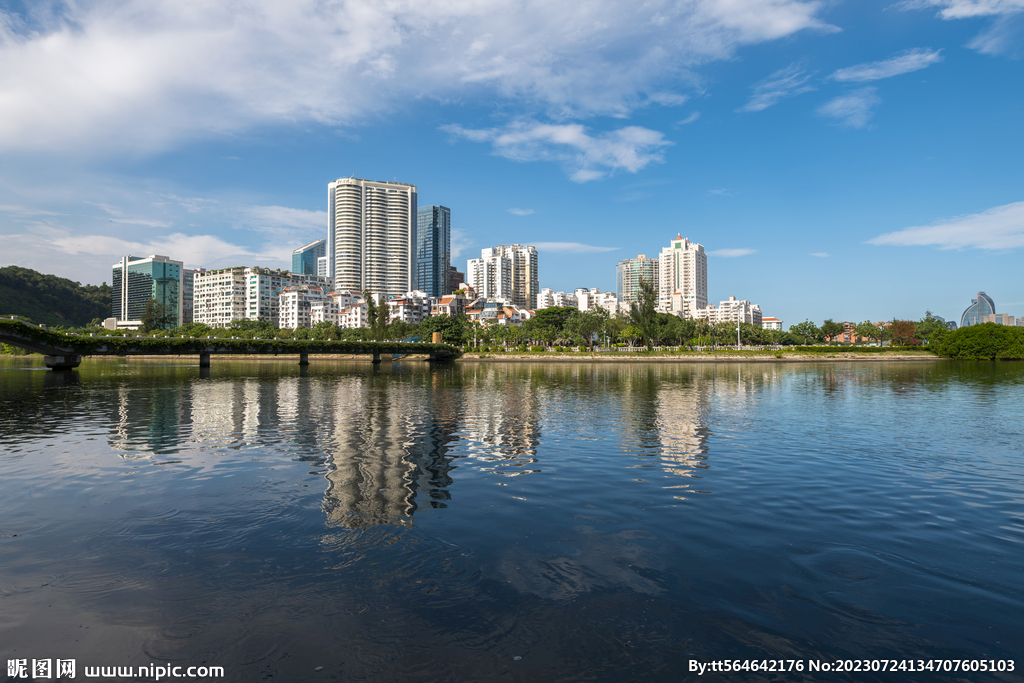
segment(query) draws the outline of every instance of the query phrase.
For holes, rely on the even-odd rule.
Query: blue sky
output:
[[[926,310],[956,320],[979,289],[993,296],[999,311],[1024,316],[1024,0],[920,0],[900,1],[700,0],[562,3],[549,0],[205,3],[186,0],[100,0],[90,3],[0,2],[0,265],[16,264],[90,283],[109,281],[111,264],[124,254],[167,254],[192,266],[289,265],[291,249],[326,235],[326,183],[343,176],[397,180],[418,185],[420,203],[451,207],[458,268],[488,245],[517,242],[539,246],[541,287],[614,289],[615,262],[641,253],[654,257],[677,233],[703,244],[709,253],[709,299],[748,298],[783,321],[920,318]]]

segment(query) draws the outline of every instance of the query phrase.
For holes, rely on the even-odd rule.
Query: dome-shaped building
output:
[[[981,323],[984,316],[995,314],[995,305],[993,299],[983,292],[978,292],[977,298],[972,299],[972,304],[964,312],[961,319],[960,327],[964,327]]]

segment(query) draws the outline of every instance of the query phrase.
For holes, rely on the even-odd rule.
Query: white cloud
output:
[[[535,246],[538,251],[572,253],[600,253],[614,251],[619,249],[619,247],[603,247],[590,245],[574,242],[531,242],[531,246]]]
[[[993,250],[1010,249],[1024,246],[1024,202],[1017,202],[990,209],[980,213],[958,216],[941,220],[931,225],[911,227],[867,240],[869,244],[903,246],[936,246],[942,249],[954,249],[973,248]]]
[[[61,214],[54,212],[14,205],[0,205],[0,212],[13,214],[19,216],[56,216]]]
[[[326,233],[328,225],[328,212],[320,210],[309,210],[278,206],[249,206],[240,208],[241,212],[252,222],[271,226],[300,228],[321,229]]]
[[[52,183],[48,188],[20,187],[6,174],[0,175],[0,210],[4,218],[0,225],[0,259],[8,262],[82,282],[109,281],[111,264],[125,255],[164,254],[192,266],[217,267],[248,265],[289,268],[292,249],[326,235],[326,212],[279,206],[267,206],[244,202],[246,197],[207,197],[179,196],[168,191],[165,184],[99,177],[77,172],[73,181],[57,180],[66,191],[52,193]],[[82,202],[83,194],[91,200]]]
[[[521,216],[525,216],[530,215],[535,213],[534,209],[511,208],[507,211],[514,215]]]
[[[835,98],[824,104],[817,109],[818,114],[835,119],[842,125],[855,128],[862,128],[867,124],[873,114],[873,109],[881,103],[874,87],[865,87]]]
[[[623,116],[652,102],[678,106],[685,96],[672,91],[696,82],[693,69],[714,60],[731,59],[741,47],[782,38],[804,30],[833,31],[817,16],[825,3],[819,0],[654,0],[638,5],[611,0],[594,0],[583,5],[535,0],[349,0],[344,2],[252,0],[241,5],[187,0],[56,0],[28,21],[7,9],[0,17],[0,149],[68,153],[149,152],[198,137],[231,135],[263,125],[305,123],[352,124],[423,98],[446,100],[476,97],[514,99],[533,114],[560,117],[600,115]]]
[[[848,82],[867,82],[891,77],[923,69],[942,60],[941,50],[933,50],[920,48],[905,51],[896,56],[886,60],[858,65],[837,70],[830,76],[834,80]]]
[[[994,17],[993,21],[989,28],[967,43],[967,47],[992,55],[1003,55],[1016,58],[1021,56],[1021,40],[1024,35],[1024,0],[908,0],[897,5],[901,9],[917,9],[940,8],[938,16],[945,20],[967,19],[981,17]]]
[[[1000,16],[994,21],[989,29],[983,32],[970,41],[966,46],[984,54],[995,55],[1001,55],[1016,59],[1022,57],[1022,43],[1024,43],[1024,12],[1013,15]]]
[[[176,233],[139,240],[128,240],[105,235],[84,235],[71,233],[45,240],[60,251],[70,255],[88,254],[106,257],[112,262],[124,255],[139,255],[162,254],[184,262],[189,265],[204,265],[224,261],[239,262],[254,258],[259,256],[243,247],[229,243],[216,236],[208,235],[191,235]]]
[[[807,73],[800,63],[795,63],[772,74],[754,86],[750,102],[735,111],[740,112],[754,112],[761,111],[775,104],[783,98],[800,94],[814,90],[812,86],[806,85],[813,74]]]
[[[756,249],[740,248],[734,248],[732,249],[720,249],[708,252],[710,256],[730,258],[740,257],[756,253]]]
[[[461,256],[463,252],[469,249],[473,244],[464,231],[452,227],[450,236],[451,242],[451,258],[455,259]]]
[[[947,20],[969,18],[985,16],[1013,14],[1024,11],[1024,0],[909,0],[898,5],[901,9],[922,9],[936,7],[942,8],[939,13],[940,17]]]
[[[581,183],[602,178],[620,169],[635,173],[652,163],[664,162],[663,149],[671,144],[660,132],[636,126],[591,135],[581,124],[547,124],[534,121],[516,121],[503,128],[481,129],[469,129],[456,125],[445,125],[442,129],[456,136],[475,142],[490,142],[496,155],[522,162],[543,160],[560,162],[568,171],[572,180]]]
[[[668,92],[647,93],[647,100],[652,103],[664,106],[681,106],[689,100],[689,96]]]
[[[810,253],[809,255],[820,258],[828,258],[830,255],[826,252],[813,252],[815,253]]]
[[[733,193],[726,188],[715,188],[707,191],[707,196],[725,196],[729,197],[734,196]]]
[[[166,228],[172,226],[169,222],[143,218],[116,218],[112,219],[108,219],[109,222],[122,224],[135,225],[140,225],[145,227],[158,228]]]
[[[695,111],[686,118],[677,122],[678,125],[686,125],[695,122],[700,116],[700,111]]]

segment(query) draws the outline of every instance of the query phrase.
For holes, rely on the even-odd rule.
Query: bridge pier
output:
[[[47,367],[55,371],[69,371],[79,366],[82,361],[82,356],[75,354],[70,354],[66,355],[44,355],[44,362]]]
[[[299,357],[299,366],[309,366],[308,353],[304,352],[300,352]]]
[[[381,364],[381,355],[378,351],[373,353],[373,358],[372,360],[373,364],[377,365]]]
[[[199,353],[199,368],[210,368],[210,353]]]

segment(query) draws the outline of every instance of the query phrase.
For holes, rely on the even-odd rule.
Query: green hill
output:
[[[53,326],[78,327],[88,325],[93,319],[110,317],[111,289],[109,285],[83,285],[65,278],[43,274],[33,270],[16,266],[0,267],[0,316],[19,315],[30,319],[34,322]]]

